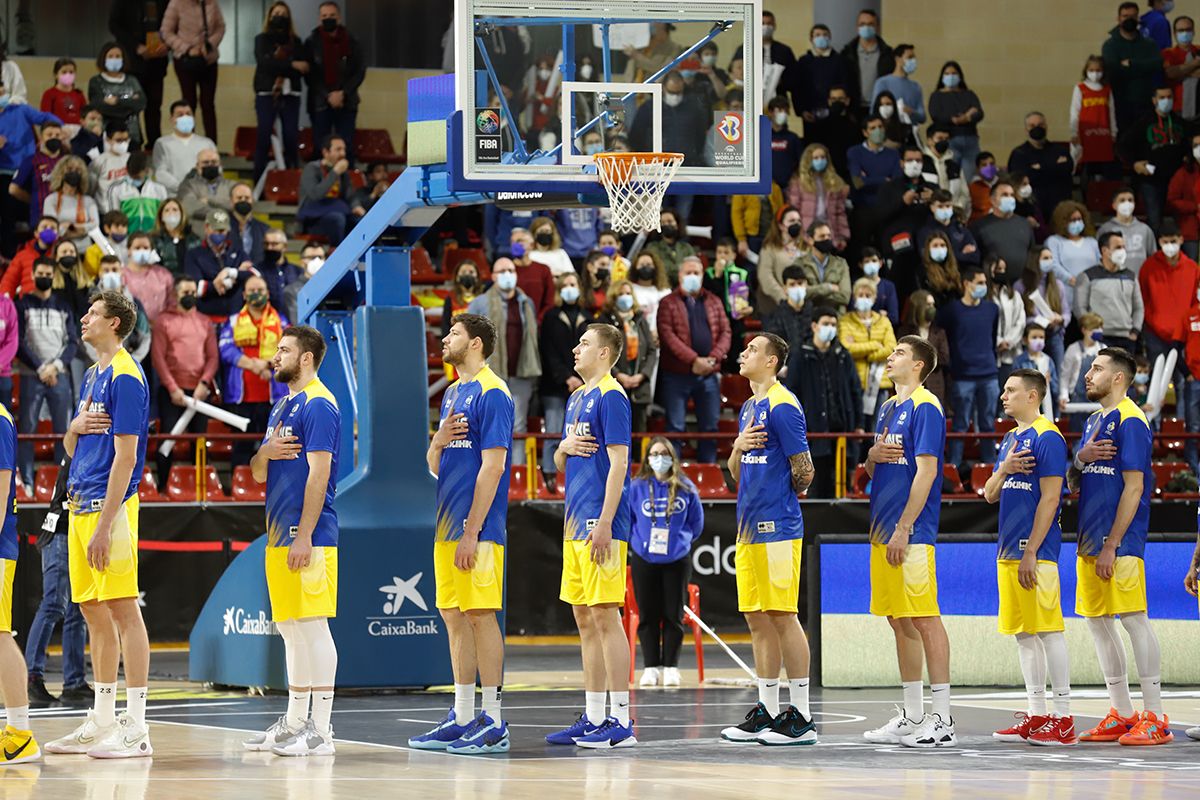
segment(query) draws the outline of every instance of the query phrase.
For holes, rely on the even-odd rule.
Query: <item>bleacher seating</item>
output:
[[[196,485],[196,469],[194,465],[175,464],[171,468],[166,489],[167,499],[173,502],[197,502]],[[207,502],[226,502],[230,500],[229,496],[225,494],[215,467],[209,464],[206,471],[205,498]]]
[[[35,501],[41,503],[48,503],[52,498],[55,485],[57,481],[60,467],[56,464],[39,465],[35,472],[34,495]]]
[[[719,466],[715,464],[683,462],[680,466],[685,475],[696,485],[700,497],[704,499],[736,499],[736,494],[729,491],[724,475]]]
[[[236,502],[265,502],[266,492],[266,485],[259,483],[253,479],[251,468],[247,465],[240,465],[234,468],[232,475],[232,499]]]

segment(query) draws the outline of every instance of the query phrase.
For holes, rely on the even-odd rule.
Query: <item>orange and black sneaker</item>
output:
[[[1094,728],[1080,735],[1079,740],[1085,742],[1116,742],[1124,735],[1132,730],[1139,721],[1137,713],[1127,718],[1121,716],[1115,708],[1110,708],[1109,712],[1101,722]]]
[[[1073,717],[1050,716],[1041,727],[1031,731],[1027,739],[1029,744],[1037,746],[1070,746],[1078,744],[1079,739],[1076,735]]]
[[[993,732],[993,738],[1006,742],[1023,742],[1027,741],[1031,732],[1036,730],[1049,721],[1049,717],[1041,715],[1032,716],[1022,712],[1018,712],[1013,715],[1018,721],[1010,727]]]
[[[1173,741],[1174,737],[1169,728],[1169,720],[1165,714],[1160,717],[1149,711],[1144,711],[1131,731],[1119,737],[1118,742],[1123,745],[1136,746],[1145,746],[1165,744]]]

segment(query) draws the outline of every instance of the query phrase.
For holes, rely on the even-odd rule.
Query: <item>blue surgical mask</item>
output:
[[[223,245],[227,240],[229,234],[222,232],[215,232],[209,234],[208,238],[211,245],[217,247]]]
[[[1173,105],[1173,98],[1160,98],[1156,100],[1156,109],[1160,115],[1167,115],[1172,111]]]
[[[953,207],[939,207],[934,209],[934,216],[937,221],[944,224],[950,222],[954,215]]]
[[[937,263],[945,262],[948,256],[948,248],[944,246],[932,246],[929,251],[930,259]]]
[[[826,35],[818,35],[813,37],[812,43],[816,49],[823,50],[830,48],[830,37]]]
[[[105,62],[105,68],[108,73],[120,73],[124,67],[123,59],[119,57],[114,58],[106,58]]]
[[[512,271],[509,271],[496,274],[495,278],[495,282],[501,291],[508,292],[514,290],[517,284],[517,280],[516,273]]]
[[[791,286],[786,289],[788,300],[793,303],[801,303],[805,300],[806,294],[806,286]]]
[[[1082,234],[1085,228],[1085,224],[1083,220],[1071,220],[1068,224],[1067,228],[1068,232],[1071,236],[1078,236]]]
[[[1016,197],[1007,196],[1000,198],[998,207],[1000,212],[1004,214],[1011,214],[1015,212],[1017,203]]]
[[[836,338],[838,329],[836,325],[819,325],[816,336],[819,342],[830,343]]]
[[[567,304],[573,304],[578,301],[580,294],[579,288],[575,286],[566,286],[561,289],[560,294],[562,301]]]
[[[860,296],[855,298],[854,304],[856,311],[863,313],[871,311],[875,303],[875,298]]]
[[[1043,259],[1039,261],[1039,265],[1041,272],[1046,273],[1050,272],[1053,268],[1054,264],[1053,258],[1049,259]]]
[[[99,276],[98,284],[101,289],[108,291],[117,291],[121,289],[122,285],[121,273],[115,272],[107,272]]]
[[[651,468],[656,475],[661,476],[666,475],[670,470],[674,459],[668,455],[650,455],[647,460]]]
[[[971,297],[977,300],[982,300],[987,294],[987,285],[974,285],[971,290]]]
[[[1148,373],[1139,372],[1135,373],[1134,380],[1135,385],[1145,385],[1149,383],[1150,377]]]
[[[1096,330],[1091,333],[1090,337],[1093,341],[1098,342],[1103,342],[1104,338],[1102,330]]]
[[[593,142],[585,146],[584,151],[586,155],[593,156],[603,152],[603,145],[597,142]]]
[[[185,135],[191,134],[193,132],[195,125],[195,118],[191,115],[183,115],[176,119],[174,124],[177,131]]]
[[[870,41],[876,37],[876,31],[874,25],[862,25],[858,27],[857,31],[859,38]]]
[[[1194,31],[1179,31],[1176,35],[1178,43],[1182,45],[1189,45],[1193,41],[1194,35]]]
[[[689,294],[694,294],[700,291],[702,284],[702,280],[700,275],[693,273],[681,277],[680,282],[682,289]]]
[[[633,296],[629,294],[624,294],[617,297],[615,302],[617,309],[624,312],[628,312],[633,308],[634,302]]]
[[[815,158],[811,160],[812,169],[816,172],[822,172],[828,167],[828,160],[825,158]]]
[[[513,242],[510,248],[510,251],[513,258],[517,259],[521,259],[525,256],[526,248],[522,242]]]
[[[903,70],[905,73],[910,75],[916,71],[918,65],[916,57],[911,57],[904,60],[903,65]]]
[[[608,246],[604,246],[600,248],[601,251],[611,258],[615,256],[617,251],[616,247],[610,245]]]
[[[956,73],[947,73],[942,76],[942,83],[945,88],[955,88],[959,86],[961,82],[961,76]]]
[[[874,277],[879,274],[881,267],[880,261],[869,261],[864,263],[862,267],[865,275],[869,277]]]

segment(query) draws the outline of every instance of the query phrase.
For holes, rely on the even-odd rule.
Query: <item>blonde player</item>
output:
[[[274,405],[265,438],[250,464],[254,480],[267,485],[266,513],[267,539],[265,567],[273,619],[284,640],[289,690],[288,712],[267,730],[243,742],[248,751],[269,751],[282,756],[322,756],[335,754],[331,719],[338,653],[327,622],[337,611],[338,521],[334,507],[340,436],[340,414],[335,398],[315,375],[327,348],[321,333],[308,326],[291,326],[282,332],[272,364],[276,380],[287,385],[290,393]]]
[[[149,664],[149,641],[138,603],[138,487],[142,475],[148,428],[148,392],[142,368],[121,345],[135,325],[137,312],[134,302],[119,292],[107,291],[95,296],[82,320],[82,339],[96,350],[99,361],[85,373],[78,411],[64,438],[64,449],[72,457],[67,488],[70,507],[69,535],[69,569],[73,603],[78,602],[88,626],[95,677],[95,707],[75,732],[45,745],[47,753],[84,754],[100,758],[146,757],[154,753],[145,720]],[[115,708],[118,667],[123,654],[127,687],[127,710],[117,718]]]

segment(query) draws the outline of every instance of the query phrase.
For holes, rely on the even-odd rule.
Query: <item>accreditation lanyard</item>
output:
[[[669,501],[666,510],[666,518],[664,524],[660,525],[657,519],[657,507],[654,487],[656,482],[652,478],[648,480],[649,486],[651,518],[650,538],[648,548],[648,553],[656,555],[667,555],[669,547],[670,516],[672,511]]]

